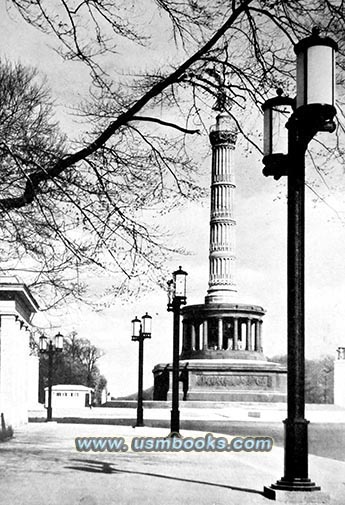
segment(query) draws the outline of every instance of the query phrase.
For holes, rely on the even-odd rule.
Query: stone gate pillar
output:
[[[0,413],[3,413],[7,425],[17,426],[28,421],[28,408],[34,396],[33,387],[33,358],[30,354],[30,349],[29,345],[30,339],[31,319],[38,309],[38,305],[26,285],[21,283],[16,277],[1,277],[0,282]],[[35,389],[38,396],[38,381]]]

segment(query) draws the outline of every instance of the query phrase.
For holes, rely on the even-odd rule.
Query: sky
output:
[[[267,312],[264,318],[263,333],[264,353],[269,357],[286,352],[286,235],[287,223],[286,200],[286,178],[279,181],[263,177],[261,158],[257,153],[248,154],[248,143],[239,136],[234,157],[234,170],[236,179],[235,216],[237,223],[236,239],[238,302],[253,303],[264,307]],[[345,219],[344,176],[342,169],[335,170],[327,188],[310,167],[307,172],[307,180],[314,184],[321,199],[311,190],[306,191],[306,358],[316,358],[325,354],[335,355],[336,347],[345,345],[345,322],[344,311],[345,289]],[[137,387],[138,345],[131,341],[131,320],[148,312],[153,318],[152,338],[145,341],[144,374],[144,388],[153,384],[152,368],[157,364],[172,362],[172,314],[166,311],[166,292],[158,289],[144,297],[127,300],[111,300],[107,308],[96,311],[87,306],[71,304],[49,318],[40,314],[33,322],[37,324],[46,323],[66,334],[73,330],[77,331],[79,337],[88,338],[105,352],[99,363],[101,370],[108,380],[108,389],[112,396],[119,396],[135,392]],[[63,61],[51,49],[49,39],[22,21],[18,16],[10,17],[1,2],[0,11],[0,58],[36,66],[45,74],[57,104],[58,116],[64,129],[77,129],[68,107],[75,106],[87,90],[87,75],[81,65]],[[208,273],[209,203],[207,199],[198,203],[191,202],[161,218],[161,224],[169,230],[171,245],[185,247],[191,252],[188,256],[173,257],[170,262],[171,272],[181,265],[188,273],[187,294],[188,304],[202,303],[207,291]],[[206,134],[202,141],[204,150],[199,160],[202,178],[210,181],[211,167],[209,143]],[[97,298],[100,287],[98,279],[89,278],[90,290]],[[261,118],[247,116],[255,131],[261,131]],[[210,125],[215,122],[215,118],[210,118]]]

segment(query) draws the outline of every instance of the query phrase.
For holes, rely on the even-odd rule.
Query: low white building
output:
[[[52,409],[57,408],[75,408],[88,407],[91,403],[91,398],[92,388],[80,385],[56,385],[52,386]],[[47,409],[48,403],[48,387],[45,387],[45,406]]]

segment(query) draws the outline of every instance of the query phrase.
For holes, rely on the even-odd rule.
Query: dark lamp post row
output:
[[[152,326],[152,318],[146,311],[146,313],[141,320],[136,317],[132,320],[132,341],[139,341],[138,372],[138,388],[137,411],[137,417],[136,426],[139,427],[144,426],[143,413],[143,368],[144,346],[144,340],[147,338],[151,338]]]
[[[179,356],[180,334],[180,313],[181,305],[185,305],[187,301],[186,294],[186,279],[188,274],[180,266],[178,270],[173,273],[173,279],[168,282],[168,301],[167,310],[173,312],[173,359],[172,382],[172,406],[171,415],[170,436],[180,436],[179,430],[180,430],[179,394]]]
[[[179,333],[180,317],[180,309],[181,305],[186,304],[186,280],[187,274],[180,266],[177,271],[173,272],[173,279],[168,282],[168,311],[172,311],[174,315],[173,332],[173,369],[172,392],[171,427],[170,432],[172,436],[179,436],[179,343],[180,337]],[[143,411],[143,360],[144,342],[145,338],[151,338],[152,324],[152,318],[147,312],[140,320],[136,316],[132,321],[132,341],[139,341],[138,384],[137,416],[136,427],[144,426]]]
[[[62,352],[63,348],[63,343],[64,337],[60,332],[52,339],[48,339],[45,335],[40,336],[39,341],[39,349],[40,353],[44,354],[44,353],[48,354],[48,394],[47,417],[47,422],[52,421],[52,398],[53,364],[53,357],[55,353]]]
[[[309,143],[317,132],[333,132],[335,128],[334,118],[336,113],[335,104],[335,53],[338,45],[330,38],[321,38],[316,28],[311,35],[294,46],[297,59],[296,66],[297,95],[295,99],[282,96],[282,90],[278,90],[275,98],[267,100],[263,106],[264,118],[264,165],[263,174],[278,179],[286,174],[288,183],[288,265],[287,269],[288,285],[287,297],[288,313],[288,399],[287,418],[284,422],[285,428],[285,446],[284,477],[264,490],[267,497],[276,498],[280,491],[293,491],[308,492],[321,490],[308,477],[308,422],[305,418],[305,404],[304,291],[305,193],[305,153]]]

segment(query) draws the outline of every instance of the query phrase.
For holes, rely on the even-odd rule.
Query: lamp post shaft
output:
[[[137,420],[136,427],[144,426],[143,417],[143,357],[144,339],[140,331],[139,344],[139,348],[138,371],[138,388],[137,411]]]
[[[288,381],[287,418],[284,422],[285,426],[285,445],[284,476],[269,488],[264,487],[264,495],[270,498],[287,500],[287,494],[282,494],[278,497],[277,491],[307,491],[306,496],[310,496],[310,491],[321,491],[308,477],[308,422],[305,418],[305,309],[304,305],[305,243],[305,154],[309,143],[318,132],[334,132],[336,128],[334,117],[336,113],[334,98],[335,85],[334,66],[334,58],[337,45],[330,37],[320,38],[318,29],[313,29],[311,36],[304,38],[295,45],[294,49],[297,56],[297,94],[295,102],[287,97],[282,97],[282,91],[277,90],[278,97],[267,100],[263,106],[265,126],[264,162],[265,166],[264,175],[272,175],[276,180],[286,174],[288,179],[288,270],[287,274],[288,324],[288,356],[287,361]],[[288,130],[288,154],[283,154],[273,143],[273,139],[281,134],[274,124],[273,116],[282,104],[292,106],[293,112],[286,125]],[[314,75],[316,62],[321,71],[329,79],[322,82]],[[310,501],[322,503],[328,502],[329,498],[324,494],[315,497]],[[325,86],[324,82],[329,82],[329,87]],[[304,496],[296,500],[304,501]],[[290,501],[296,502],[295,498]]]
[[[305,243],[305,153],[307,145],[303,136],[300,136],[296,124],[289,131],[289,148],[290,164],[288,178],[288,275],[287,283],[288,289],[288,389],[288,416],[285,422],[285,461],[284,480],[291,482],[308,479],[308,422],[305,418],[305,339],[304,326],[305,322],[304,295],[304,265]]]
[[[47,417],[47,421],[52,421],[52,384],[53,362],[53,355],[54,351],[52,342],[50,340],[48,350],[48,396]]]
[[[315,485],[308,476],[308,422],[305,418],[305,315],[304,298],[305,288],[304,284],[305,264],[305,154],[309,143],[318,130],[313,121],[308,121],[293,114],[290,118],[287,125],[289,132],[288,159],[288,224],[287,245],[288,260],[287,264],[288,332],[287,338],[288,344],[287,368],[288,373],[287,418],[284,422],[285,428],[284,469],[284,476],[269,488],[264,489],[265,495],[271,498],[275,495],[275,490],[290,491],[306,491],[308,495],[312,491],[320,491],[320,486]]]
[[[181,304],[179,299],[175,298],[173,302],[173,360],[172,383],[172,399],[171,422],[171,434],[179,434],[180,426],[179,398],[179,351],[180,329],[180,308]]]

